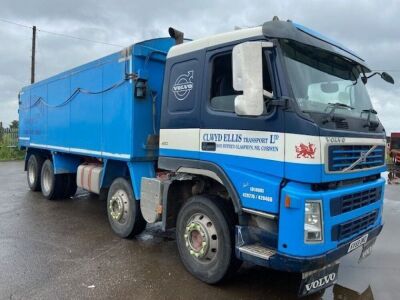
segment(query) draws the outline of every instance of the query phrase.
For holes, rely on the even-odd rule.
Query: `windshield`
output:
[[[368,94],[366,88],[361,79],[361,67],[352,61],[324,50],[287,40],[282,40],[281,44],[288,73],[294,95],[301,109],[305,112],[312,112],[329,113],[332,108],[332,104],[337,103],[344,104],[340,109],[335,109],[335,114],[347,116],[367,118],[369,114],[363,110],[372,110],[372,105]],[[343,108],[344,105],[350,106],[355,109]],[[371,119],[376,117],[371,115]]]

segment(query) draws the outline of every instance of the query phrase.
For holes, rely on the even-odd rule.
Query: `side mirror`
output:
[[[237,45],[233,48],[232,57],[233,87],[236,91],[243,91],[243,95],[239,95],[235,97],[235,112],[237,115],[252,116],[261,116],[264,110],[264,95],[268,97],[272,98],[272,94],[263,90],[263,67],[262,62],[263,48],[272,48],[274,43],[268,42],[254,41],[256,42],[245,42]]]
[[[381,77],[384,80],[389,83],[394,84],[394,78],[393,80],[392,76],[385,72],[382,72]]]
[[[369,78],[370,78],[378,74],[379,75],[380,75],[382,79],[389,83],[394,84],[394,80],[392,76],[385,72],[379,73],[380,72],[375,72],[371,75],[367,76],[363,75],[365,76],[361,77],[363,83],[366,84]]]

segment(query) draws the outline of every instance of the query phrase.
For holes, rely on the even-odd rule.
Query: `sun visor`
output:
[[[311,46],[317,47],[344,57],[353,61],[363,66],[365,72],[369,72],[370,70],[365,61],[352,51],[340,44],[325,36],[302,25],[294,23],[290,21],[283,21],[275,20],[273,21],[265,22],[262,27],[263,35],[269,38],[288,39]]]

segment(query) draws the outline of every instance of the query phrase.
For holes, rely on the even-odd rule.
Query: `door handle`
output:
[[[215,151],[216,149],[216,143],[214,142],[202,142],[202,150],[205,151]]]

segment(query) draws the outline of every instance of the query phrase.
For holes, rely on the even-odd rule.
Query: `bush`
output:
[[[3,144],[0,144],[0,160],[21,160],[23,159],[25,155],[25,151],[19,149],[15,147],[8,147]]]
[[[15,135],[13,134],[4,133],[2,138],[0,142],[0,160],[19,160],[24,158],[25,152],[26,151],[19,150],[17,146],[16,147]]]

